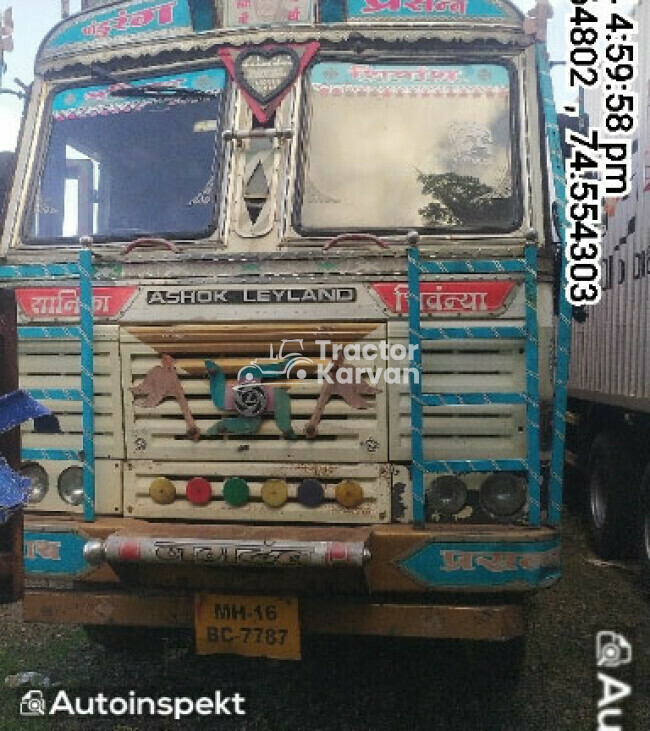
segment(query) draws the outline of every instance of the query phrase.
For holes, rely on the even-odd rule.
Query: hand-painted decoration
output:
[[[339,358],[333,362],[333,366],[329,372],[329,379],[325,379],[312,416],[304,429],[307,439],[314,439],[318,434],[318,425],[321,420],[326,405],[333,396],[339,396],[352,408],[363,410],[370,408],[371,404],[365,397],[379,393],[381,390],[372,386],[359,376],[356,368],[345,364],[344,360]],[[339,382],[337,372],[344,368],[350,371],[350,376],[345,378],[345,382]]]
[[[26,421],[49,415],[50,411],[36,401],[26,391],[16,391],[0,397],[0,434],[12,429]],[[7,463],[4,456],[0,455],[0,525],[6,522],[10,516],[26,502],[30,486],[30,480],[16,473]]]
[[[50,576],[70,576],[79,577],[92,571],[95,567],[86,561],[84,554],[84,548],[88,539],[77,533],[64,531],[58,532],[50,532],[26,531],[24,537],[24,564],[26,572],[30,574],[42,574]]]
[[[80,46],[91,46],[106,44],[114,45],[124,41],[139,40],[144,37],[151,40],[167,36],[193,32],[190,10],[187,0],[148,1],[138,0],[120,6],[74,17],[60,27],[47,41],[46,52],[72,52]]]
[[[210,381],[210,392],[214,405],[220,410],[238,415],[222,418],[207,430],[207,435],[234,434],[244,435],[257,433],[265,415],[273,415],[276,424],[285,439],[295,439],[297,436],[291,424],[290,396],[286,389],[278,387],[271,387],[258,381],[243,380],[231,386],[227,383],[225,373],[218,364],[210,360],[205,361]],[[281,377],[285,374],[281,368],[276,376],[265,374],[270,377]]]
[[[153,367],[146,375],[140,384],[130,388],[139,406],[153,408],[157,406],[166,398],[174,398],[178,403],[185,420],[187,429],[187,434],[193,441],[198,441],[200,437],[200,431],[193,417],[181,383],[176,371],[174,361],[169,355],[162,355],[162,364]]]
[[[474,315],[484,313],[494,313],[505,306],[515,286],[513,281],[479,281],[469,282],[465,281],[431,282],[422,283],[420,291],[421,313],[457,313]],[[408,314],[408,287],[407,283],[383,282],[372,284],[373,288],[391,311],[401,314]]]
[[[80,313],[79,292],[79,287],[72,287],[64,288],[52,287],[50,288],[28,288],[16,290],[16,298],[19,309],[27,318],[38,320],[78,319]],[[98,318],[113,318],[120,314],[131,302],[137,291],[137,287],[124,286],[126,287],[93,287],[93,317]]]
[[[531,586],[541,586],[551,584],[559,578],[561,570],[559,539],[540,542],[439,543],[432,541],[398,562],[398,567],[420,584],[430,587],[504,586],[514,584],[523,584]]]
[[[57,120],[75,119],[133,112],[162,101],[167,105],[175,105],[196,102],[197,98],[190,96],[147,97],[137,96],[131,98],[117,95],[113,97],[113,92],[144,88],[148,90],[159,90],[180,89],[208,93],[214,95],[222,92],[226,84],[226,75],[223,69],[217,68],[179,74],[152,77],[111,85],[72,88],[57,94],[54,98],[52,106],[52,117]]]
[[[391,64],[385,65],[336,62],[325,62],[316,64],[310,74],[310,82],[315,93],[328,96],[419,97],[508,97],[511,82],[505,66],[480,64],[420,66]]]
[[[314,19],[314,5],[313,0],[225,0],[224,7],[224,27],[260,26],[272,24],[282,24],[311,23]]]
[[[398,20],[451,20],[458,19],[462,20],[495,19],[519,19],[513,11],[497,0],[346,0],[348,20],[364,20],[374,22],[381,20],[393,21]]]
[[[219,49],[219,56],[238,86],[256,118],[262,123],[266,123],[319,48],[318,41],[306,44],[279,45],[271,44],[247,47],[243,49],[231,47]]]

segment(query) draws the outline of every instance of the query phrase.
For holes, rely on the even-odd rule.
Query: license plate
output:
[[[280,659],[301,659],[300,627],[298,613],[298,602],[296,598],[223,595],[200,593],[195,596],[195,622],[196,648],[198,654],[226,653]]]

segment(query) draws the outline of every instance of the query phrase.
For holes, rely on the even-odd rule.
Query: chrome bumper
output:
[[[280,568],[303,567],[325,567],[340,566],[361,568],[370,558],[370,551],[363,542],[229,540],[213,540],[184,538],[170,539],[141,536],[129,536],[112,534],[102,540],[96,539],[88,541],[84,546],[83,555],[88,563],[97,566],[103,563],[177,565],[192,564],[204,566],[263,567]]]

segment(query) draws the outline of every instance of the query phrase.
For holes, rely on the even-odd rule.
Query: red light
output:
[[[205,505],[210,502],[212,495],[212,489],[209,481],[204,478],[198,477],[194,477],[188,481],[186,488],[186,497],[188,501],[196,505]]]

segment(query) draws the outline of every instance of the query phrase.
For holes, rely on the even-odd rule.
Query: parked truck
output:
[[[629,196],[605,201],[602,271],[603,295],[599,305],[586,309],[573,329],[573,355],[570,380],[568,459],[586,479],[586,513],[594,546],[600,557],[609,558],[641,554],[647,576],[650,565],[650,388],[650,320],[648,312],[650,265],[650,55],[647,43],[639,42],[640,55],[637,90],[639,95],[639,120],[632,148],[632,186]],[[640,40],[650,32],[650,3],[643,0],[636,6]],[[586,108],[591,126],[599,125],[598,109],[600,101],[587,96]]]
[[[301,632],[513,640],[525,632],[524,596],[558,580],[566,370],[567,329],[554,348],[553,265],[546,172],[547,146],[558,142],[543,31],[547,14],[526,18],[506,0],[286,0],[140,0],[97,6],[61,22],[42,43],[24,122],[2,244],[1,281],[17,293],[20,384],[48,406],[53,416],[23,429],[22,472],[32,483],[25,528],[25,620],[84,624],[106,642],[119,631],[132,642],[149,627],[194,627],[198,651],[298,657]]]

